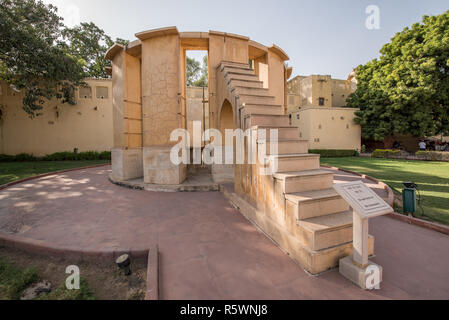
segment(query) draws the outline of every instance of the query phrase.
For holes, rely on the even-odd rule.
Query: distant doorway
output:
[[[204,50],[187,50],[185,63],[186,67],[186,126],[191,138],[191,146],[193,141],[193,122],[196,121],[201,122],[201,128],[202,132],[210,128],[209,117],[210,110],[209,109],[208,63],[208,52]]]

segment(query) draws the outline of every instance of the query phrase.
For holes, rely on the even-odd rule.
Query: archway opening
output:
[[[235,152],[236,141],[235,136],[232,140],[232,145],[226,145],[226,130],[235,130],[234,121],[234,116],[233,109],[231,103],[226,99],[223,104],[220,112],[219,121],[219,129],[221,133],[222,137],[222,144],[221,148],[222,152],[222,164],[213,165],[212,169],[212,173],[215,181],[218,181],[222,183],[230,183],[234,182],[234,174]]]
[[[222,135],[222,144],[224,147],[225,143],[225,137],[226,129],[230,129],[234,130],[234,120],[233,111],[231,103],[227,100],[225,100],[221,109],[220,116],[220,131]]]

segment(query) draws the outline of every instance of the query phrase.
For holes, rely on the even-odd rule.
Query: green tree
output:
[[[187,72],[187,86],[206,87],[208,86],[208,57],[204,56],[201,64],[196,60],[192,58],[187,57],[187,68],[186,66]]]
[[[422,23],[416,23],[395,35],[390,42],[381,49],[379,58],[357,67],[356,72],[358,84],[357,90],[348,98],[348,107],[356,107],[362,109],[356,113],[356,122],[362,125],[363,137],[381,140],[387,136],[399,134],[411,134],[418,137],[449,133],[449,10],[443,14],[436,16],[424,16]]]
[[[23,105],[24,110],[32,117],[39,115],[45,99],[49,100],[55,96],[63,102],[73,103],[73,93],[76,87],[81,84],[84,74],[81,66],[75,57],[69,55],[65,50],[61,31],[63,27],[62,20],[57,14],[57,8],[51,5],[45,5],[42,1],[24,0],[0,0],[0,79],[4,80],[18,90],[24,90]]]
[[[203,59],[200,72],[200,76],[198,80],[195,84],[196,86],[201,87],[208,87],[208,57],[206,54],[203,58]]]
[[[67,51],[81,63],[86,77],[103,78],[110,77],[104,69],[112,64],[104,58],[107,51],[114,43],[110,36],[109,36],[101,29],[93,23],[90,23],[81,23],[80,25],[73,28],[65,28],[62,33],[65,38],[67,46]],[[124,45],[128,44],[129,41],[118,38],[116,42]]]
[[[186,66],[187,86],[195,86],[196,81],[198,81],[200,70],[201,70],[200,63],[196,60],[194,58],[186,57]]]

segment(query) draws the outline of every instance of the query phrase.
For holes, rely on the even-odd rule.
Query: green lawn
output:
[[[0,163],[0,185],[8,183],[14,181],[46,173],[63,170],[75,168],[79,168],[99,164],[107,164],[111,162],[107,160],[94,160],[92,161],[57,161],[47,162],[43,161],[31,162],[10,162]]]
[[[378,179],[388,184],[396,192],[401,193],[403,188],[402,182],[407,181],[412,181],[418,184],[422,197],[422,206],[426,217],[434,221],[449,225],[449,162],[435,162],[415,161],[369,158],[353,157],[351,158],[324,158],[320,160],[322,164],[346,169],[368,175]],[[421,211],[418,207],[417,217],[421,216]]]

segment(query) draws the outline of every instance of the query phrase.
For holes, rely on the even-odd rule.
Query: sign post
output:
[[[378,288],[382,278],[382,267],[373,263],[368,260],[369,223],[369,219],[394,212],[394,210],[381,198],[361,181],[340,184],[336,184],[334,188],[349,204],[353,209],[353,256],[346,257],[340,260],[340,273],[344,276],[364,289],[369,289]]]

